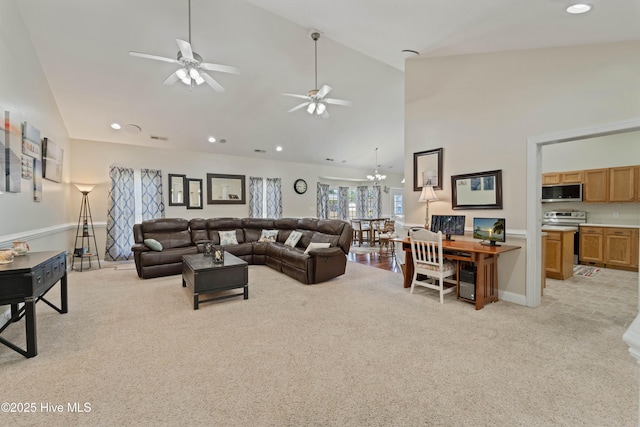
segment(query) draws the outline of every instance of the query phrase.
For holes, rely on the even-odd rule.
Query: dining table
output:
[[[368,222],[369,226],[369,242],[370,246],[374,246],[376,241],[376,231],[380,231],[375,225],[375,223],[384,223],[385,220],[389,220],[389,217],[361,217],[359,218],[352,218],[351,221]]]

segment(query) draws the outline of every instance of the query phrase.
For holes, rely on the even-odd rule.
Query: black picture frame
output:
[[[168,174],[169,202],[169,206],[187,206],[187,190],[186,175],[178,174]],[[180,191],[182,192],[180,195]]]
[[[207,173],[207,204],[246,204],[245,185],[245,176],[241,175],[219,174]],[[227,187],[227,191],[221,190],[225,186]]]
[[[502,170],[495,170],[482,172],[457,175],[451,176],[452,198],[452,209],[456,210],[465,209],[503,209],[502,184]]]
[[[203,209],[203,186],[202,179],[186,178],[187,189],[186,208],[189,209]]]
[[[438,148],[414,153],[413,158],[413,181],[414,191],[421,191],[423,186],[423,179],[426,173],[430,180],[437,180],[437,182],[428,182],[437,190],[441,190],[443,181],[443,148]],[[434,171],[432,168],[438,168]]]

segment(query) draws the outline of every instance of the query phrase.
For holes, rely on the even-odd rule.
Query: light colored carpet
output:
[[[638,368],[622,339],[624,327],[576,317],[548,307],[532,309],[504,302],[492,304],[479,311],[450,295],[439,305],[437,292],[420,288],[413,294],[402,287],[402,275],[349,262],[346,275],[322,284],[307,286],[263,266],[250,266],[250,299],[235,298],[203,305],[194,312],[190,295],[176,276],[141,281],[127,266],[69,274],[69,314],[59,315],[44,304],[37,304],[39,356],[28,360],[5,347],[0,347],[0,381],[3,401],[37,403],[37,413],[1,413],[3,425],[92,425],[389,426],[439,425],[454,426],[578,426],[637,426],[638,398]],[[11,325],[2,336],[22,343],[24,325]],[[91,413],[67,413],[68,402],[90,403]],[[41,403],[64,404],[64,413],[43,413]]]

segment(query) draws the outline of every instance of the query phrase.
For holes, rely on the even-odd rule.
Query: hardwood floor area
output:
[[[401,268],[394,256],[380,255],[377,251],[370,253],[349,253],[348,258],[349,261],[353,261],[362,264],[395,272],[402,272]]]

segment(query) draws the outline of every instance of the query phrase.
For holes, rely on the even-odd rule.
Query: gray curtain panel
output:
[[[356,194],[356,217],[361,218],[368,217],[368,186],[358,186]]]
[[[338,187],[338,218],[342,220],[349,221],[349,187]]]
[[[267,218],[282,218],[282,201],[281,182],[281,178],[266,178],[266,210]]]
[[[263,218],[263,178],[259,177],[249,177],[249,218]]]
[[[378,185],[374,185],[371,190],[372,192],[371,207],[371,211],[375,217],[380,218],[382,214],[381,197],[381,187]]]
[[[133,254],[131,248],[134,243],[133,234],[133,227],[135,218],[134,170],[129,168],[111,167],[110,174],[111,186],[108,197],[107,230],[105,260],[110,261],[127,260],[131,258]]]
[[[317,217],[320,219],[328,219],[328,201],[329,185],[327,184],[317,183]]]
[[[147,220],[165,217],[165,209],[163,201],[162,180],[162,175],[161,170],[141,169],[141,181],[142,189],[141,193],[142,199],[142,221]]]

